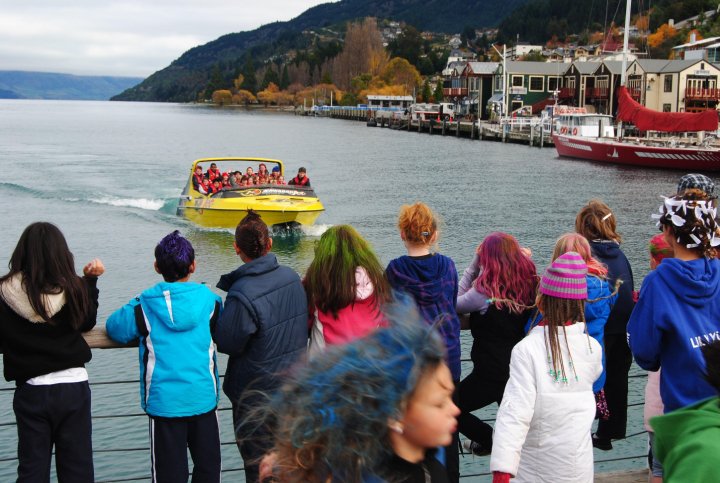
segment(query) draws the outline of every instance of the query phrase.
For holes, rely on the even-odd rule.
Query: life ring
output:
[[[576,129],[578,128],[573,128],[572,134],[575,135],[577,135],[578,130]]]
[[[560,134],[565,134],[567,132],[567,128],[563,126],[560,130]]]

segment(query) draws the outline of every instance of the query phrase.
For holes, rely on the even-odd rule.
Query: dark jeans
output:
[[[246,428],[240,428],[240,424],[242,423],[248,409],[259,401],[247,397],[242,400],[242,404],[233,403],[233,423],[237,444],[244,463],[245,478],[247,483],[257,483],[259,476],[259,465],[264,455],[271,450],[273,445],[271,431],[263,425],[257,426],[250,424],[247,429],[253,433],[246,435]]]
[[[197,416],[172,418],[156,417],[150,417],[149,424],[153,483],[164,483],[187,482],[189,472],[188,468],[187,451],[189,449],[194,464],[191,483],[220,483],[221,463],[219,428],[216,410],[211,411]]]
[[[449,446],[445,446],[446,467],[449,483],[459,483],[460,476],[459,465],[459,433],[457,430],[453,435],[453,439]],[[457,406],[459,403],[459,397],[460,387],[456,380],[455,383],[455,389],[453,395],[453,401]]]
[[[620,439],[625,438],[626,433],[628,394],[628,375],[632,360],[632,355],[627,343],[627,338],[625,334],[606,334],[604,339],[606,358],[606,380],[604,388],[609,414],[609,419],[599,421],[596,434],[599,439]]]
[[[475,416],[470,412],[487,406],[495,402],[500,404],[507,381],[503,382],[488,380],[481,375],[478,371],[474,370],[460,383],[459,392],[459,407],[462,411],[458,419],[459,431],[469,439],[478,443],[489,450],[492,446],[492,438],[493,428]]]
[[[91,433],[91,395],[88,382],[42,385],[32,385],[25,383],[16,388],[13,401],[13,408],[16,416],[18,437],[18,483],[46,483],[50,481],[50,469],[53,444],[55,448],[56,471],[59,483],[89,483],[94,481],[94,475]]]

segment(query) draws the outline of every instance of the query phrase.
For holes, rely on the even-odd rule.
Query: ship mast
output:
[[[628,36],[630,22],[631,12],[631,0],[627,0],[626,5],[625,24],[623,44],[622,66],[621,77],[621,86],[626,86],[626,78],[627,60],[629,44],[629,34]]]

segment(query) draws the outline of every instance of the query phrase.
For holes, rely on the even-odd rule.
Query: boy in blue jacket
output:
[[[155,248],[155,269],[165,280],[146,290],[123,307],[114,312],[107,321],[106,329],[110,338],[123,344],[139,339],[140,383],[141,406],[149,416],[152,475],[152,482],[170,482],[188,481],[187,449],[189,448],[194,465],[192,482],[220,482],[221,462],[218,420],[216,412],[218,400],[218,374],[215,345],[211,337],[211,328],[222,310],[221,299],[205,286],[188,280],[196,267],[193,245],[176,230],[162,239]]]

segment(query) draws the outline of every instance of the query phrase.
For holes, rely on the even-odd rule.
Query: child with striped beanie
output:
[[[593,452],[591,438],[591,428],[596,412],[593,384],[602,372],[601,348],[597,341],[587,334],[584,316],[584,303],[587,298],[587,264],[577,252],[568,252],[557,257],[545,271],[541,279],[536,304],[543,317],[542,322],[531,330],[513,349],[510,365],[510,377],[497,414],[490,465],[494,483],[508,482],[512,476],[515,482],[549,481],[558,482],[593,482]]]

